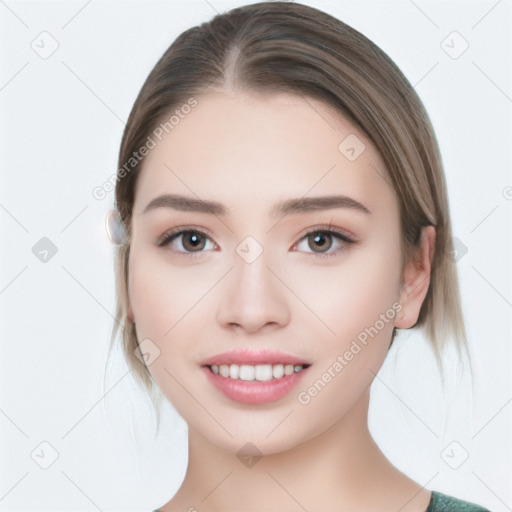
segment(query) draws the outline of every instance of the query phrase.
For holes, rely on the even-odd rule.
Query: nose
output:
[[[237,330],[253,333],[263,329],[277,329],[286,325],[290,319],[290,312],[286,294],[287,290],[285,286],[277,276],[276,270],[267,266],[268,262],[264,252],[254,261],[248,263],[236,255],[233,269],[226,277],[217,313],[217,320],[222,326]]]

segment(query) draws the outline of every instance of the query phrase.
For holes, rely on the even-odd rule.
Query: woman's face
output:
[[[129,276],[130,313],[153,379],[186,422],[208,440],[234,452],[250,441],[264,454],[284,450],[315,437],[341,420],[364,394],[384,360],[399,313],[401,262],[399,231],[399,208],[395,192],[388,184],[381,159],[365,137],[347,121],[319,101],[284,94],[268,96],[216,92],[197,97],[197,105],[176,123],[148,154],[137,183],[133,213]],[[189,232],[164,236],[171,230]],[[166,195],[182,196],[173,203]],[[308,366],[295,372],[298,362]]]

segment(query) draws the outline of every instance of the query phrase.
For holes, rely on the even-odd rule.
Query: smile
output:
[[[295,388],[308,372],[311,362],[298,356],[281,351],[265,349],[253,350],[247,348],[220,353],[203,360],[201,364],[201,369],[208,383],[222,395],[232,402],[251,405],[262,405],[284,399]]]
[[[301,371],[310,365],[275,364],[242,365],[234,364],[221,364],[208,366],[214,374],[230,379],[246,381],[256,381],[265,382],[280,379]]]

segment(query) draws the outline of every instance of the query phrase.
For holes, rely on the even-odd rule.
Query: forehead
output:
[[[290,94],[259,95],[254,93],[229,93],[218,91],[196,97],[196,106],[175,114],[172,124],[162,125],[164,129],[151,136],[155,144],[144,159],[135,194],[134,215],[140,214],[148,202],[158,195],[165,193],[177,193],[203,199],[211,199],[241,208],[253,203],[272,205],[283,198],[322,195],[345,194],[366,205],[370,210],[382,207],[396,207],[396,197],[391,187],[380,155],[362,132],[336,111],[318,100]]]

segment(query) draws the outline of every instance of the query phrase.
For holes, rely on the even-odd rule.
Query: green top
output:
[[[459,499],[436,491],[432,491],[430,501],[426,512],[490,512],[488,509],[473,503],[465,501]]]
[[[435,491],[431,491],[431,499],[425,512],[492,512],[483,507],[473,503],[461,500],[457,498]],[[161,512],[158,508],[152,512]]]

